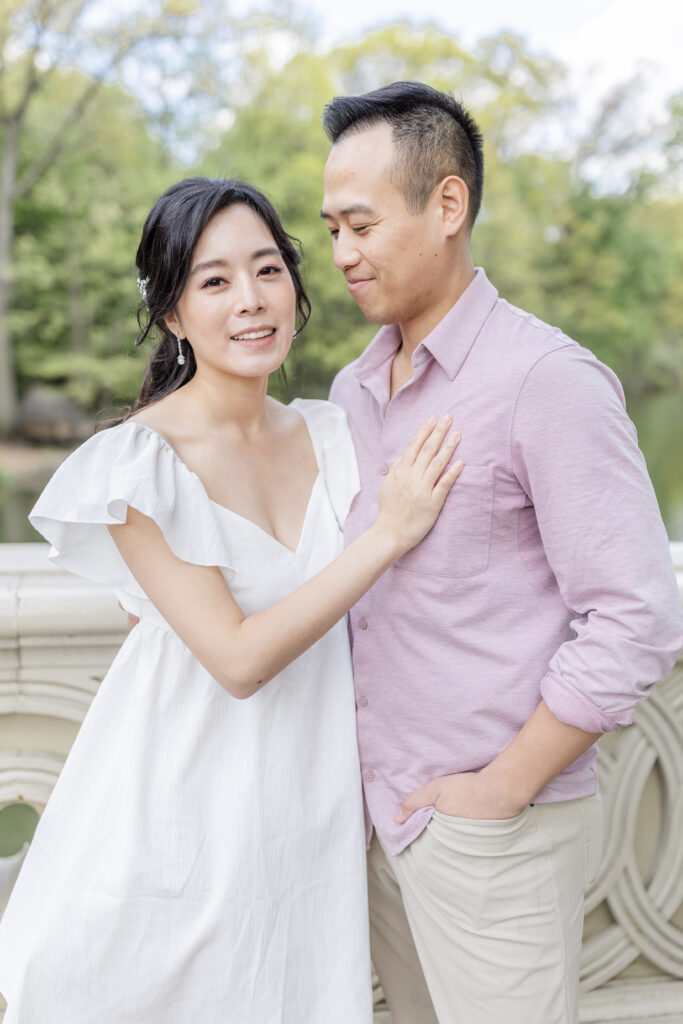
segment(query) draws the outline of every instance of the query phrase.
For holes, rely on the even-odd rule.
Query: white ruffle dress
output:
[[[291,404],[305,418],[319,465],[297,550],[290,551],[255,524],[211,501],[200,481],[155,431],[129,421],[94,435],[62,464],[36,504],[30,520],[53,545],[50,557],[68,570],[115,587],[124,606],[139,616],[98,691],[42,817],[0,927],[0,990],[8,1001],[7,1024],[371,1024],[372,1016],[362,802],[347,624],[343,621],[251,698],[235,700],[203,668],[146,597],[119,556],[106,525],[124,521],[128,504],[156,520],[175,555],[188,562],[219,567],[244,613],[249,614],[277,602],[329,563],[342,550],[342,524],[359,483],[354,449],[343,411],[327,402],[297,400]]]

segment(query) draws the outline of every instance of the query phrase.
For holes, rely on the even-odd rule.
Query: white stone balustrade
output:
[[[679,662],[671,675],[637,711],[633,725],[602,740],[599,770],[605,808],[605,846],[601,870],[588,896],[582,963],[581,1024],[683,1024],[683,662]],[[8,544],[0,546],[0,809],[24,801],[41,813],[91,700],[126,631],[126,618],[110,591],[62,572],[47,562],[47,544]],[[683,544],[672,544],[672,554],[683,596]],[[376,987],[376,1022],[390,1022],[380,991]],[[5,862],[7,880],[15,873],[15,863]]]

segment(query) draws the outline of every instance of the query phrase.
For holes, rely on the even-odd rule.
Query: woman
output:
[[[91,1024],[95,1021],[155,1024],[370,1024],[371,1007],[364,879],[363,829],[350,662],[344,615],[390,564],[428,533],[462,464],[447,467],[459,438],[447,435],[449,420],[427,422],[384,481],[376,524],[342,554],[341,525],[358,486],[354,451],[342,411],[323,401],[295,401],[286,407],[267,396],[268,375],[281,366],[291,346],[297,312],[304,322],[309,309],[291,240],[264,196],[240,182],[190,179],[170,188],[152,209],[136,257],[148,311],[143,333],[157,327],[162,335],[133,416],[91,438],[60,466],[30,516],[53,546],[52,557],[65,568],[116,587],[124,607],[139,617],[98,692],[46,809],[0,929],[0,989],[9,1001],[6,1024]]]

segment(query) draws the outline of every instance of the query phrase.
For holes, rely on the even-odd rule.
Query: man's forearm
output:
[[[483,770],[491,786],[499,789],[504,799],[517,802],[522,806],[533,801],[535,796],[554,778],[576,760],[599,739],[601,733],[588,733],[576,727],[560,722],[542,700],[520,731],[501,753]]]

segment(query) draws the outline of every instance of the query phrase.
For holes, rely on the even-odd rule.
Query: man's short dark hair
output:
[[[396,82],[363,95],[335,97],[325,108],[322,116],[323,126],[332,143],[336,143],[342,136],[358,132],[382,123],[392,124],[397,155],[394,170],[394,180],[403,193],[408,209],[415,213],[422,212],[435,186],[448,175],[457,175],[465,181],[469,191],[469,225],[473,224],[480,208],[483,186],[483,142],[481,132],[473,118],[452,95],[418,82]]]

